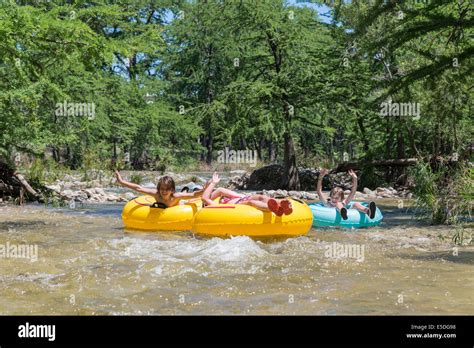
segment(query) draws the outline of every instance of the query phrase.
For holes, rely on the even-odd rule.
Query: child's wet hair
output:
[[[340,187],[334,187],[330,192],[330,196],[331,198],[335,196],[339,196],[340,200],[343,201],[344,199],[344,192],[342,188]]]
[[[171,192],[175,193],[175,183],[172,177],[168,176],[163,176],[159,178],[157,185],[157,192],[159,193],[161,187],[169,188]]]

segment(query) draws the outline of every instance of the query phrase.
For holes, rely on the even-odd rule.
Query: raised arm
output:
[[[349,204],[356,194],[357,188],[358,179],[356,174],[352,169],[348,171],[348,173],[352,178],[352,185],[351,192],[345,201],[345,204]]]
[[[325,198],[322,192],[322,182],[325,175],[327,175],[328,171],[327,169],[323,168],[320,171],[318,179],[317,184],[316,190],[319,198],[321,202],[325,204],[326,203]]]
[[[151,189],[145,188],[141,186],[140,185],[125,181],[121,176],[121,175],[116,169],[115,174],[118,183],[123,186],[127,187],[138,192],[152,195],[156,193],[156,189]]]

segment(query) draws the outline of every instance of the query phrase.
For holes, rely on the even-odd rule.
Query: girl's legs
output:
[[[351,208],[353,208],[368,215],[372,220],[375,216],[376,210],[376,206],[374,202],[370,202],[369,205],[369,207],[366,207],[361,204],[357,202],[355,203],[353,203]]]
[[[278,216],[284,215],[288,215],[292,213],[292,209],[291,204],[287,199],[283,199],[277,200],[270,197],[263,195],[257,194],[251,196],[251,203],[250,204],[256,207],[274,212]]]
[[[206,188],[204,192],[203,191],[202,199],[206,204],[207,205],[211,205],[215,204],[214,199],[215,199],[219,197],[230,197],[228,198],[237,197],[242,197],[243,195],[231,190],[224,188],[218,188],[214,190],[214,184],[212,184],[207,187]]]
[[[343,220],[347,220],[347,210],[341,202],[337,202],[336,205],[336,207],[339,211]]]
[[[260,200],[256,200],[252,199],[251,200],[244,202],[241,203],[243,204],[247,204],[255,207],[266,211],[270,211],[269,206],[268,208],[268,203],[264,203],[264,202]]]
[[[218,197],[243,197],[244,195],[228,189],[224,188],[218,188],[214,190],[210,196],[210,199],[214,200],[215,199]]]
[[[361,212],[365,213],[369,213],[369,208],[364,206],[361,204],[357,202],[355,203],[353,203],[351,208],[354,209],[355,209]]]
[[[203,207],[206,205],[212,205],[213,203],[214,202],[210,199],[212,192],[213,189],[215,185],[216,184],[210,183],[205,189],[202,196],[203,203]]]

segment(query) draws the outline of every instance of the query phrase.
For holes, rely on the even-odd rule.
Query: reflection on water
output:
[[[255,240],[245,237],[227,239],[198,237],[189,232],[177,233],[139,233],[123,231],[120,215],[122,205],[116,204],[85,206],[74,209],[48,209],[38,206],[0,208],[0,245],[18,248],[23,245],[38,245],[38,261],[11,256],[0,258],[0,314],[390,314],[472,314],[474,310],[474,247],[455,247],[450,244],[450,227],[424,225],[414,220],[395,204],[380,207],[384,210],[385,223],[372,230],[311,230],[308,236],[284,240]],[[363,259],[350,252],[363,251]]]

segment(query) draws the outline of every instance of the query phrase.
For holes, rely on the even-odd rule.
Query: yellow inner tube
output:
[[[311,227],[313,219],[311,209],[303,202],[296,201],[290,199],[293,209],[292,214],[279,217],[270,212],[266,212],[245,204],[222,204],[210,206],[201,209],[195,216],[192,228],[193,232],[205,235],[214,236],[241,236],[243,235],[252,237],[283,236],[298,236],[307,234]]]
[[[122,212],[122,219],[126,228],[133,229],[151,231],[178,231],[191,230],[192,226],[193,217],[202,206],[202,201],[199,199],[194,199],[185,204],[164,209],[160,208],[150,207],[155,201],[154,197],[147,195],[134,198],[126,204]]]
[[[298,236],[307,234],[311,227],[313,219],[311,209],[303,202],[292,200],[293,213],[279,217],[270,212],[260,210],[249,205],[241,204],[222,204],[210,206],[203,208],[201,199],[193,199],[185,204],[163,209],[150,206],[155,202],[154,197],[146,195],[138,197],[128,202],[123,209],[122,218],[126,228],[130,229],[150,231],[180,231],[191,230],[196,233],[204,235],[225,237],[230,236],[268,237],[283,236]]]

